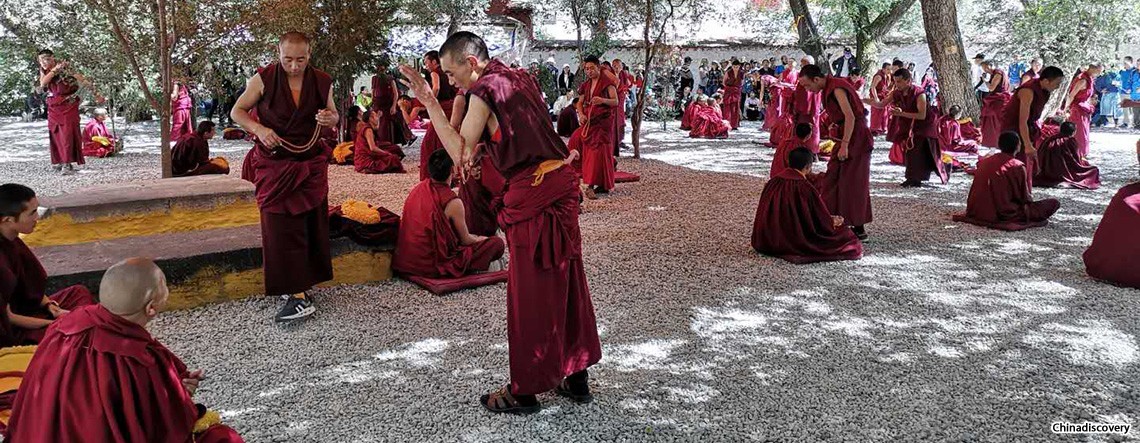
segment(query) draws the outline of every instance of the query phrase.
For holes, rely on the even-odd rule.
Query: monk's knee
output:
[[[492,253],[493,259],[499,259],[505,254],[506,244],[503,238],[498,236],[492,236],[485,240],[489,243],[488,247]]]

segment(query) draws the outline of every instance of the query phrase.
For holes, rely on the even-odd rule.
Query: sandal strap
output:
[[[503,409],[520,407],[518,401],[510,393],[508,386],[504,386],[490,395],[488,399],[489,404],[496,409]]]

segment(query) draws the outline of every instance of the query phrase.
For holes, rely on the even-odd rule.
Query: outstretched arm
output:
[[[407,80],[402,80],[421,100],[428,112],[432,124],[444,147],[457,165],[463,165],[466,159],[475,154],[476,144],[486,128],[492,116],[489,108],[485,102],[477,96],[472,95],[470,104],[459,131],[452,127],[448,118],[426,81],[414,68],[402,64],[399,69]]]

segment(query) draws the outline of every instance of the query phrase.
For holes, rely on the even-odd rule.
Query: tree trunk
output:
[[[158,42],[158,55],[160,67],[161,95],[159,100],[161,169],[163,178],[169,178],[173,176],[172,168],[171,141],[171,102],[169,98],[173,88],[172,75],[171,45],[174,35],[168,29],[167,0],[157,0]]]
[[[825,50],[824,45],[810,12],[806,0],[788,0],[789,6],[793,14],[793,20],[795,21],[798,35],[798,46],[808,55],[812,56],[825,74],[830,74],[830,66],[825,57]]]
[[[634,152],[633,158],[640,159],[640,137],[645,107],[646,91],[650,86],[646,77],[643,81],[642,87],[638,88],[637,100],[631,120],[632,135],[631,133]],[[647,77],[650,69],[652,68],[654,45],[650,38],[650,33],[654,20],[654,0],[646,0],[646,15],[643,33],[643,40],[645,52],[645,56],[644,65]]]
[[[449,36],[460,30],[462,16],[458,15],[450,15],[449,18],[447,34]]]
[[[954,0],[921,0],[922,15],[931,58],[938,73],[939,83],[943,102],[948,106],[956,104],[961,106],[964,114],[976,119],[980,111],[980,105],[974,93],[971,82],[969,65],[967,61],[958,23],[957,5]]]
[[[861,3],[848,5],[848,14],[853,20],[856,26],[856,58],[863,71],[864,75],[877,71],[878,67],[877,59],[879,55],[879,44],[883,37],[889,32],[914,4],[916,0],[896,0],[890,7],[872,20],[866,6]]]

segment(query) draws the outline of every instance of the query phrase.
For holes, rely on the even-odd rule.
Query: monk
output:
[[[799,123],[794,126],[794,136],[785,137],[780,141],[774,154],[770,170],[769,178],[774,178],[778,176],[789,167],[788,160],[790,153],[797,148],[804,146],[805,143],[810,140],[812,130],[809,123]]]
[[[1037,158],[1037,166],[1032,182],[1034,187],[1052,187],[1063,186],[1084,189],[1098,189],[1100,185],[1099,169],[1080,156],[1078,142],[1076,137],[1077,127],[1073,122],[1063,122],[1060,127],[1060,134],[1044,139],[1038,147]]]
[[[503,256],[506,245],[501,237],[473,235],[469,232],[466,220],[464,204],[450,188],[451,181],[454,177],[453,163],[448,152],[441,150],[432,154],[429,162],[430,178],[421,182],[412,189],[405,202],[392,267],[399,274],[435,278],[456,278],[486,270]]]
[[[892,118],[897,121],[899,133],[895,135],[904,148],[905,180],[901,183],[901,187],[919,187],[930,178],[931,173],[937,173],[944,184],[948,181],[941,160],[941,152],[938,139],[938,117],[933,109],[928,105],[926,96],[922,88],[913,84],[913,77],[908,69],[896,69],[892,76],[894,83],[893,91],[885,103],[873,103],[877,106],[889,106]]]
[[[943,152],[957,152],[962,153],[977,154],[978,150],[978,143],[974,140],[964,138],[960,121],[962,114],[962,108],[958,105],[953,105],[946,114],[941,117],[939,128],[939,143]]]
[[[67,61],[57,61],[52,50],[44,49],[37,54],[37,60],[40,68],[38,90],[46,93],[47,114],[51,162],[53,169],[66,175],[74,174],[75,169],[73,165],[81,165],[85,163],[81,148],[82,142],[79,126],[80,84],[91,86],[85,77],[71,69]],[[96,101],[102,101],[102,97],[95,93]]]
[[[716,94],[712,97],[707,98],[704,105],[694,109],[693,124],[693,128],[690,132],[689,136],[693,138],[703,138],[720,139],[727,138],[731,129],[730,123],[723,118],[720,105],[717,101],[721,99],[719,94]]]
[[[79,285],[68,287],[49,296],[45,291],[47,284],[47,273],[38,259],[19,237],[34,232],[39,216],[39,202],[33,190],[17,183],[0,185],[0,300],[4,305],[0,318],[0,347],[39,343],[44,336],[45,329],[70,311],[94,303],[94,298],[86,287]]]
[[[738,130],[741,118],[741,110],[742,90],[745,74],[743,71],[741,61],[733,59],[732,64],[725,72],[723,77],[724,95],[724,117],[729,123],[732,130]]]
[[[909,139],[907,129],[903,120],[894,118],[891,114],[891,110],[888,106],[887,113],[889,117],[887,125],[887,130],[885,134],[885,140],[891,142],[892,145],[888,153],[888,159],[891,164],[900,165],[905,165],[905,159],[906,143]],[[896,58],[889,69],[891,82],[886,96],[890,97],[894,91],[896,83],[893,79],[893,74],[901,69],[905,69],[905,64]]]
[[[117,140],[108,130],[104,123],[108,117],[107,109],[102,108],[96,108],[93,113],[92,117],[84,127],[82,134],[83,145],[82,150],[82,155],[86,157],[93,157],[104,158],[113,155],[117,150]]]
[[[988,60],[981,63],[981,69],[991,77],[988,86],[989,93],[983,98],[980,116],[982,137],[981,145],[992,148],[997,147],[997,141],[1002,129],[1003,109],[1012,96],[1010,89],[1010,81],[1004,70],[996,67],[994,62]]]
[[[420,173],[421,181],[429,178],[428,167],[428,160],[432,153],[444,149],[443,145],[431,123],[429,121],[426,125],[426,132],[423,140],[421,144],[420,161]],[[467,101],[464,94],[459,94],[451,101],[451,108],[448,113],[452,127],[457,128],[461,123],[466,110]]]
[[[511,372],[509,385],[480,397],[480,404],[495,413],[536,413],[542,408],[534,395],[552,390],[579,403],[592,402],[587,369],[602,358],[592,303],[584,271],[579,223],[579,195],[577,174],[565,164],[569,152],[550,124],[547,109],[536,81],[524,71],[509,68],[500,61],[490,59],[484,40],[473,33],[463,31],[452,34],[440,49],[441,64],[455,84],[469,91],[468,111],[458,132],[451,128],[439,102],[430,95],[430,87],[413,67],[400,67],[409,87],[419,96],[429,97],[423,102],[452,160],[473,158],[477,150],[485,150],[507,183],[498,214],[499,224],[506,234],[510,258],[507,292],[508,313],[507,332]],[[597,83],[597,58],[591,58],[592,80],[586,84]],[[591,96],[589,107],[603,100],[614,106],[616,99]]]
[[[578,104],[579,98],[575,97],[569,106],[567,106],[559,112],[557,120],[557,133],[563,137],[570,137],[580,125],[578,117]],[[575,90],[569,93],[575,93]]]
[[[1033,58],[1030,63],[1030,68],[1022,76],[1021,81],[1018,85],[1023,84],[1029,80],[1036,79],[1040,78],[1040,73],[1044,67],[1043,60],[1042,58]]]
[[[199,123],[195,131],[179,140],[172,149],[172,170],[175,177],[180,177],[215,174],[226,175],[230,171],[228,162],[222,157],[210,159],[209,154],[209,141],[216,136],[215,122],[206,120]]]
[[[966,213],[953,215],[953,220],[1001,230],[1015,231],[1044,226],[1049,218],[1061,207],[1059,201],[1055,199],[1036,201],[1032,199],[1029,180],[1025,164],[1014,156],[1023,144],[1018,135],[1010,130],[999,136],[999,148],[1001,152],[979,160],[967,201]]]
[[[589,79],[580,85],[578,92],[579,97],[578,110],[587,117],[581,128],[583,145],[582,160],[582,178],[587,185],[591,186],[594,194],[605,194],[614,188],[616,167],[612,153],[614,132],[613,115],[619,103],[617,96],[617,88],[607,76],[603,75],[599,58],[591,55],[586,57],[583,63],[583,69]]]
[[[373,134],[377,147],[395,156],[398,160],[402,160],[406,155],[400,147],[405,138],[400,135],[405,124],[398,118],[400,111],[397,105],[399,94],[395,80],[389,76],[389,63],[387,57],[382,57],[377,68],[377,74],[372,77],[372,97],[371,108],[380,125],[373,129]]]
[[[424,67],[428,71],[432,89],[432,94],[440,103],[447,115],[452,111],[452,101],[457,95],[457,89],[450,81],[448,76],[442,68],[438,51],[433,51],[426,52],[423,58]]]
[[[871,79],[869,89],[870,100],[874,102],[881,102],[886,100],[887,94],[892,83],[890,72],[891,63],[883,63],[881,69],[874,74]],[[887,125],[889,118],[889,109],[872,107],[870,111],[871,115],[870,122],[870,128],[873,135],[885,134],[887,129]]]
[[[611,66],[615,74],[616,78],[615,86],[617,91],[618,104],[615,108],[614,117],[615,121],[614,138],[614,149],[613,154],[615,158],[620,156],[621,145],[625,135],[626,121],[626,103],[634,83],[634,77],[628,72],[620,59],[615,58],[612,62]]]
[[[808,141],[803,145],[815,153],[819,153],[821,107],[822,107],[820,94],[806,89],[798,82],[794,80],[788,83],[794,85],[793,97],[794,105],[793,107],[794,123],[806,123],[812,126],[812,133]],[[812,56],[808,55],[801,58],[801,66],[814,65],[814,59]]]
[[[174,82],[171,97],[171,140],[176,142],[194,132],[194,124],[191,111],[193,106],[188,87],[182,82]]]
[[[261,215],[263,255],[266,295],[287,295],[286,303],[276,317],[279,322],[298,320],[314,313],[316,308],[307,293],[315,284],[333,279],[328,229],[328,158],[331,148],[317,142],[322,127],[333,127],[339,120],[332,90],[332,77],[308,64],[311,54],[310,39],[300,32],[287,32],[278,40],[278,61],[260,69],[247,83],[246,89],[231,111],[231,118],[248,132],[256,135],[255,147],[246,155],[243,178],[253,182]],[[250,111],[255,109],[260,122],[251,118]]]
[[[703,105],[705,98],[702,94],[698,94],[694,99],[689,101],[688,105],[685,106],[680,123],[680,129],[684,131],[688,131],[692,130],[693,115],[697,106]],[[684,97],[688,97],[688,94],[685,94]]]
[[[1140,288],[1140,271],[1135,260],[1130,259],[1140,254],[1140,236],[1136,235],[1136,227],[1140,225],[1140,182],[1134,182],[1123,187],[1118,191],[1109,204],[1088,248],[1083,255],[1086,271],[1090,277],[1124,287]],[[1137,142],[1137,156],[1140,161],[1140,142]]]
[[[1087,158],[1089,149],[1089,138],[1092,116],[1097,110],[1097,98],[1094,87],[1094,82],[1103,70],[1103,64],[1093,63],[1072,83],[1067,100],[1069,106],[1068,110],[1069,114],[1068,121],[1074,123],[1076,130],[1074,137],[1077,144],[1079,157],[1081,159]]]
[[[101,281],[99,303],[80,308],[62,317],[52,325],[31,360],[15,399],[5,441],[38,443],[71,442],[158,442],[239,443],[244,440],[232,429],[222,424],[218,415],[195,403],[193,397],[205,377],[203,370],[189,370],[183,362],[150,334],[145,328],[167,304],[169,293],[163,272],[149,259],[132,258],[114,265],[106,271]]]
[[[1052,92],[1059,88],[1064,80],[1065,73],[1059,68],[1050,66],[1041,70],[1038,78],[1023,82],[1017,89],[1007,104],[1003,112],[1002,131],[1013,131],[1023,145],[1017,150],[1018,159],[1022,161],[1027,172],[1027,177],[1033,177],[1035,168],[1036,147],[1040,140],[1040,119]]]
[[[834,123],[842,128],[839,139],[828,162],[828,168],[823,178],[820,190],[829,211],[833,214],[841,216],[861,241],[867,239],[865,225],[873,220],[870,196],[870,169],[873,138],[866,122],[865,109],[857,91],[847,79],[826,76],[817,65],[809,65],[800,70],[803,86],[811,92],[821,92],[824,109]]]
[[[807,178],[811,171],[815,155],[805,147],[798,147],[789,152],[786,160],[788,167],[770,179],[763,189],[757,209],[752,234],[752,246],[759,253],[776,257],[798,264],[842,260],[856,260],[862,257],[863,245],[841,216],[832,216],[818,191]]]
[[[383,126],[379,112],[371,110],[364,112],[364,121],[368,123],[361,128],[354,139],[353,152],[353,162],[356,172],[367,174],[400,173],[405,172],[400,158],[388,151],[380,148],[381,143],[377,141],[376,133],[382,130]]]

